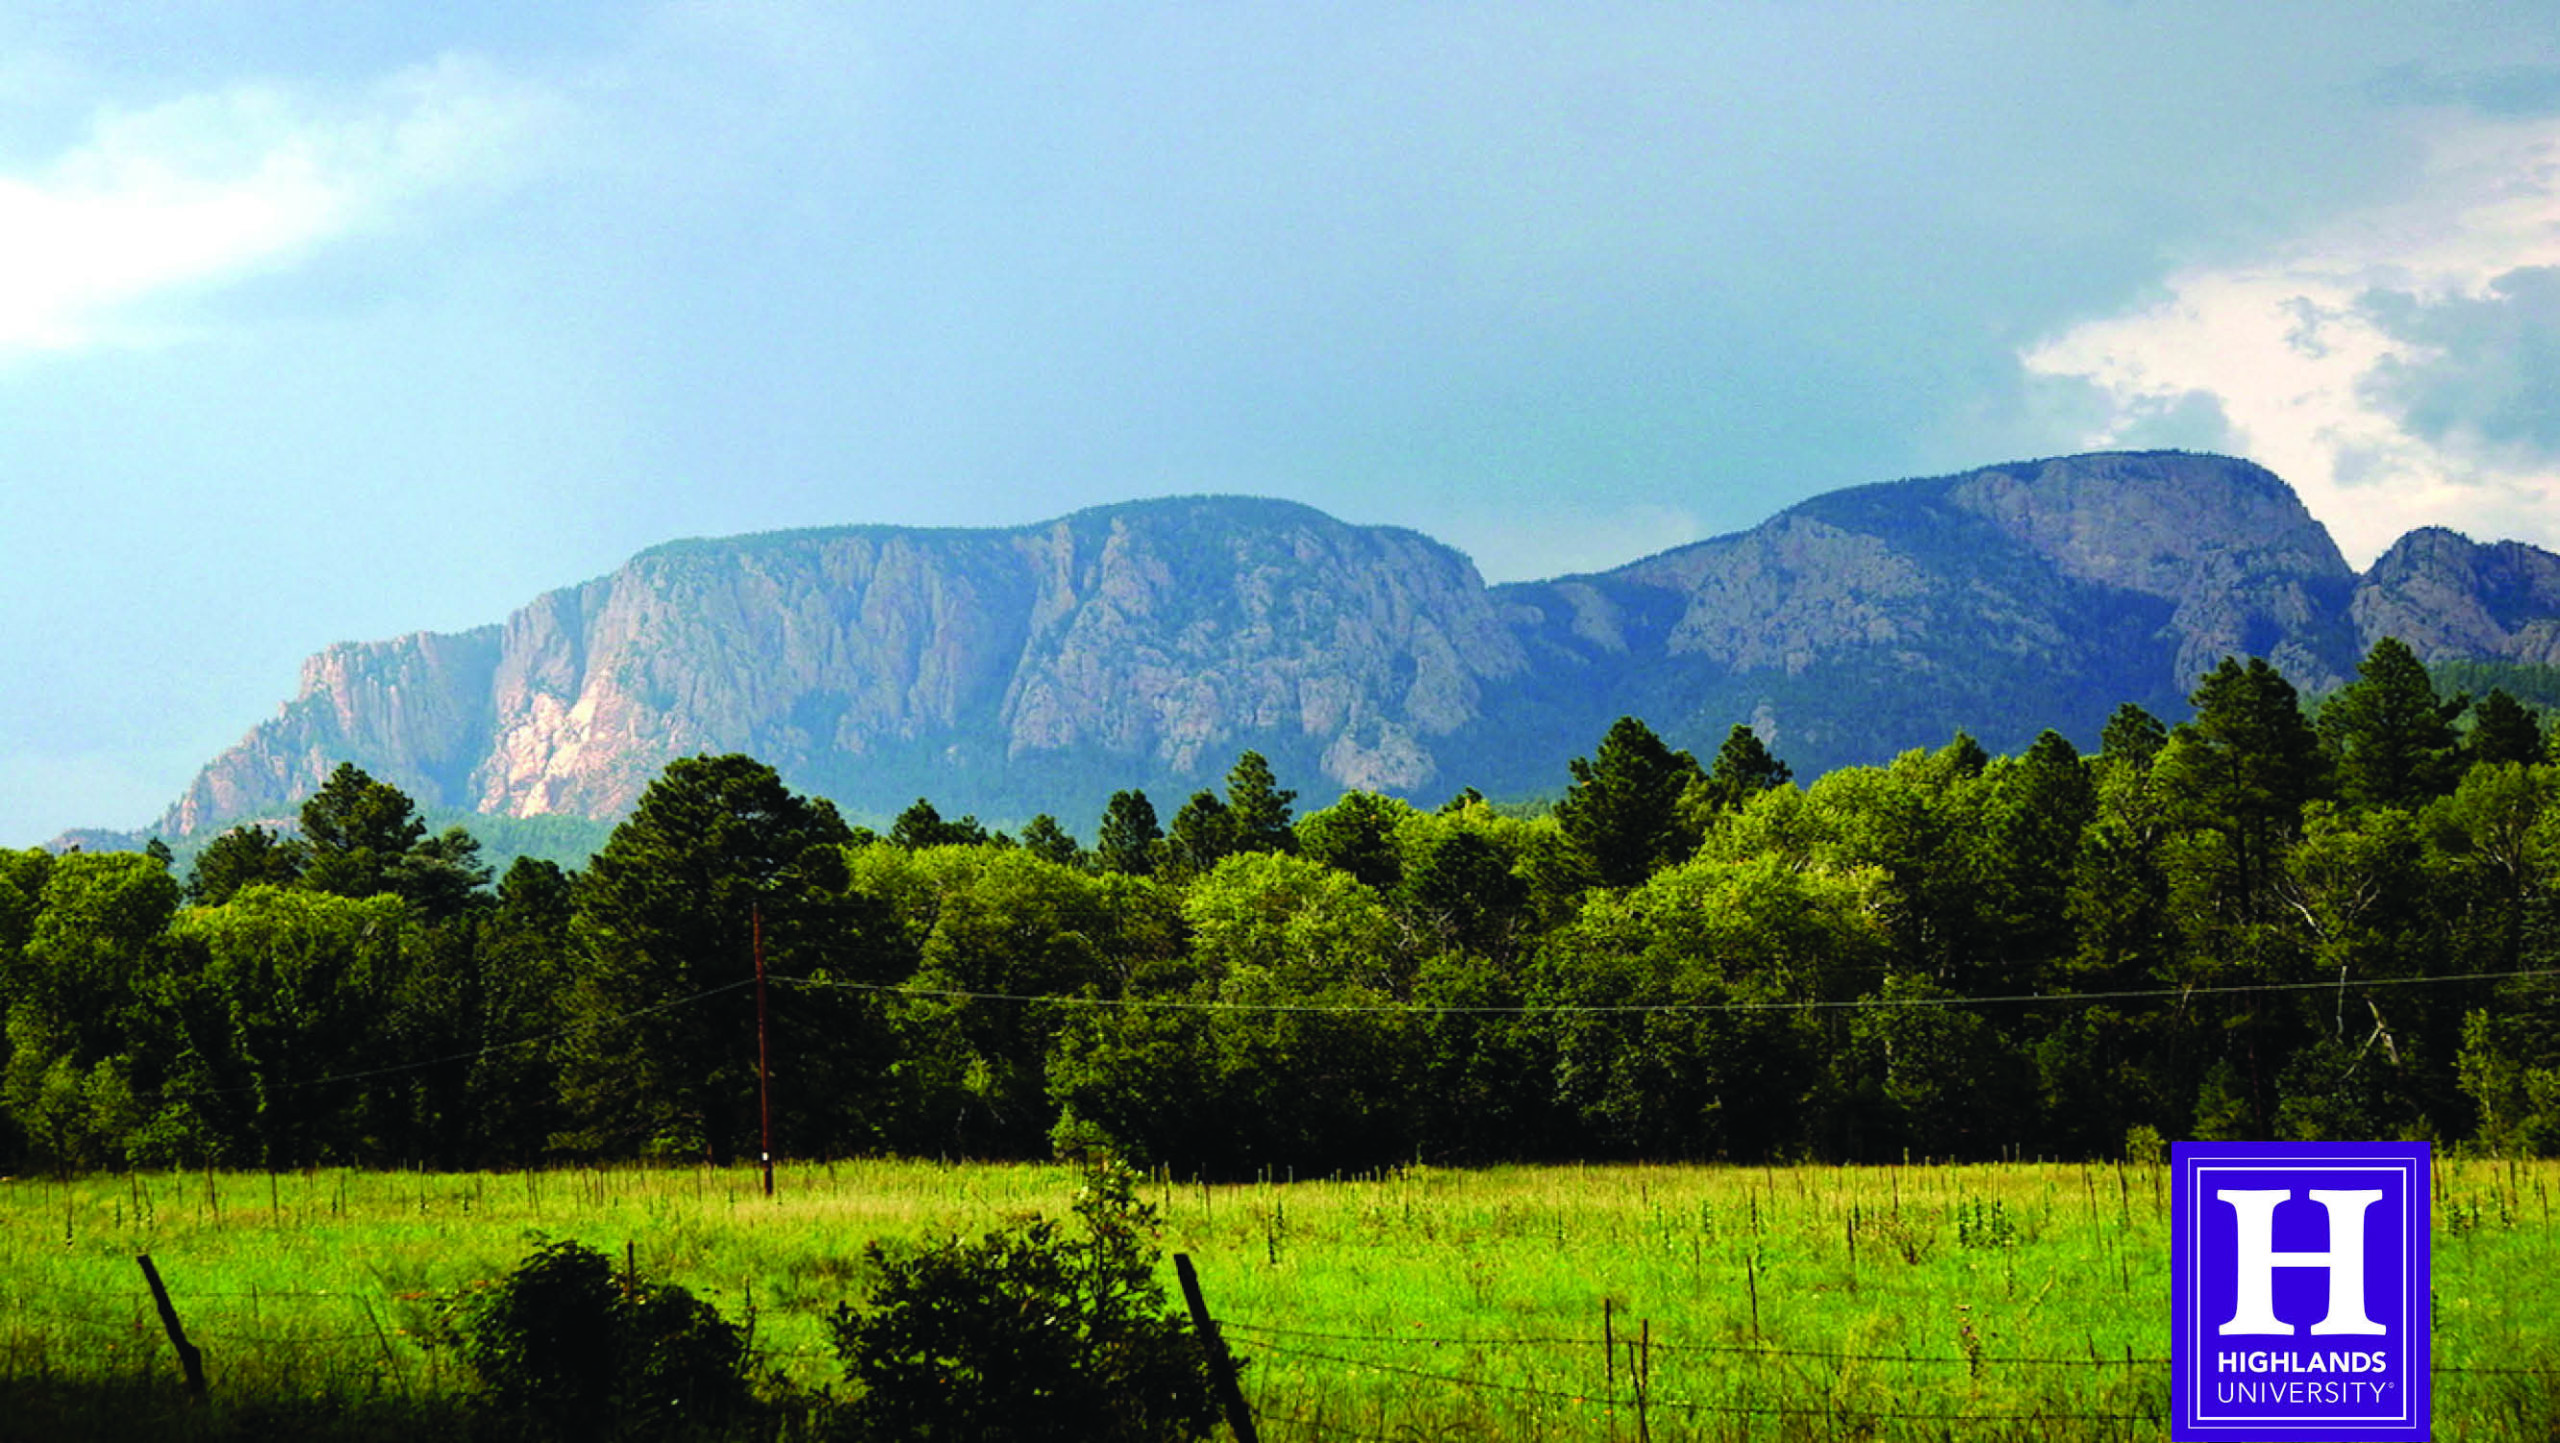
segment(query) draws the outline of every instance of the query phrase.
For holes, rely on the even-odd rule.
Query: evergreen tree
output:
[[[2105,725],[2101,737],[2101,758],[2109,762],[2124,761],[2147,771],[2167,742],[2169,731],[2159,719],[2137,704],[2127,702],[2120,704]]]
[[[2474,709],[2474,726],[2469,739],[2469,755],[2472,762],[2498,764],[2513,763],[2536,764],[2547,759],[2540,720],[2532,709],[2525,706],[2501,688],[2495,688]]]
[[[1171,874],[1178,877],[1197,877],[1210,872],[1220,860],[1237,852],[1235,819],[1230,807],[1213,793],[1204,790],[1194,794],[1177,813],[1166,837],[1167,866]]]
[[[386,889],[407,900],[430,925],[445,922],[489,900],[484,890],[493,875],[491,868],[479,860],[481,845],[469,832],[458,826],[419,841],[384,866],[383,877]]]
[[[1146,876],[1156,870],[1163,833],[1154,806],[1142,790],[1130,789],[1115,792],[1110,798],[1098,828],[1095,855],[1096,864],[1103,872]]]
[[[1554,812],[1559,825],[1601,885],[1614,888],[1638,885],[1656,868],[1683,857],[1696,848],[1698,837],[1683,821],[1680,802],[1687,786],[1702,775],[1692,755],[1672,750],[1642,722],[1629,715],[1614,723],[1591,759],[1576,758],[1569,764],[1574,781]]]
[[[2460,753],[2452,721],[2468,701],[2441,702],[2423,664],[2405,644],[2388,635],[2378,640],[2359,666],[2357,677],[2322,707],[2318,732],[2335,757],[2340,792],[2350,805],[2412,808],[2451,791],[2459,777]]]
[[[271,828],[241,825],[217,836],[198,854],[186,887],[187,900],[194,905],[213,906],[226,902],[242,888],[253,885],[290,886],[301,877],[307,849],[299,839],[283,839]]]
[[[2068,740],[2046,729],[2022,756],[1996,770],[1980,872],[1984,881],[1983,916],[2010,962],[2002,983],[2040,985],[2035,972],[2070,956],[2074,940],[2068,907],[2082,832],[2097,813],[2097,794],[2089,771]]]
[[[1227,777],[1226,809],[1229,818],[1231,850],[1238,852],[1295,852],[1298,842],[1293,830],[1291,806],[1298,793],[1280,788],[1266,759],[1256,750],[1243,751]]]
[[[1792,779],[1792,770],[1768,751],[1755,731],[1747,725],[1735,724],[1722,744],[1706,779],[1706,796],[1711,808],[1721,811],[1739,810],[1754,794],[1788,784]]]
[[[309,852],[300,882],[311,889],[351,897],[367,897],[389,890],[390,864],[423,838],[426,830],[410,797],[393,785],[378,780],[351,762],[341,763],[320,789],[300,809],[302,839]]]
[[[2272,878],[2278,850],[2298,832],[2303,805],[2325,792],[2329,779],[2318,737],[2303,716],[2294,686],[2262,659],[2253,658],[2245,667],[2228,656],[2193,692],[2194,718],[2176,729],[2154,766],[2171,821],[2181,828],[2219,838],[2222,852],[2209,868],[2220,876],[2211,886],[2220,904],[2250,912]]]
[[[894,821],[887,841],[910,851],[929,847],[959,845],[985,845],[992,839],[974,815],[965,815],[956,822],[944,820],[928,799],[919,798]]]
[[[850,834],[831,804],[792,793],[769,766],[743,755],[677,759],[652,783],[579,880],[573,929],[579,953],[567,1000],[572,1031],[564,1046],[563,1096],[580,1129],[570,1141],[588,1149],[721,1159],[754,1149],[757,1133],[757,1045],[753,1000],[738,985],[754,975],[751,942],[759,915],[770,975],[868,980],[881,926],[872,903],[842,894],[842,846]],[[859,1042],[872,1016],[855,994],[821,987],[788,987],[774,1017],[777,1111],[788,1111],[787,1137],[803,1149],[850,1145],[862,1086],[828,1071],[836,1060],[862,1054],[863,1075],[877,1075],[882,1053]]]
[[[1042,813],[1033,817],[1022,829],[1020,845],[1031,854],[1056,865],[1072,868],[1082,868],[1086,859],[1083,849],[1073,836],[1065,830],[1053,815]]]

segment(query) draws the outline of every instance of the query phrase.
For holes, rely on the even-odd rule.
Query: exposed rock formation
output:
[[[829,529],[678,543],[644,553],[608,577],[541,596],[498,628],[329,648],[306,665],[301,695],[207,769],[161,824],[171,834],[289,808],[343,758],[355,760],[428,802],[509,815],[617,815],[673,756],[743,749],[857,811],[885,816],[916,796],[1005,818],[1049,808],[1080,824],[1113,788],[1212,786],[1241,748],[1259,748],[1313,799],[1338,786],[1403,791],[1548,788],[1618,713],[1642,714],[1679,744],[1710,747],[1737,720],[1759,727],[1802,774],[1944,740],[1959,725],[2004,750],[2051,724],[2086,741],[2120,700],[2177,716],[2194,678],[2228,653],[2266,655],[2309,690],[2337,685],[2376,635],[2399,634],[2425,655],[2560,663],[2560,558],[2514,542],[2481,547],[2442,530],[2412,533],[2360,581],[2287,486],[2260,467],[2222,457],[2157,453],[2074,457],[1827,493],[1750,530],[1647,557],[1607,574],[1488,589],[1460,554],[1410,531],[1348,525],[1289,502],[1193,497],[1118,505],[1014,530]]]
[[[2424,660],[2473,659],[2560,666],[2560,556],[2514,541],[2481,545],[2443,528],[2425,528],[2409,533],[2378,558],[2354,597],[2353,616],[2360,637],[2368,643],[2384,635],[2398,636]]]

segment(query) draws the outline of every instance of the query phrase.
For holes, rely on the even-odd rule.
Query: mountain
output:
[[[620,813],[672,757],[742,749],[859,811],[892,812],[917,796],[1010,817],[1051,796],[1098,803],[1120,785],[1169,789],[1208,784],[1249,744],[1294,774],[1398,791],[1431,785],[1444,770],[1440,742],[1480,713],[1483,694],[1522,673],[1527,659],[1465,556],[1408,530],[1351,526],[1297,504],[1240,498],[1191,498],[1104,507],[1034,527],[979,531],[854,527],[680,543],[647,551],[608,577],[540,597],[498,628],[333,647],[306,664],[301,696],[204,771],[162,824],[176,835],[290,804],[350,758],[426,802],[512,816]]]
[[[1683,743],[1711,745],[1735,720],[1748,721],[1801,772],[1887,758],[1906,747],[1942,742],[1960,725],[1996,749],[2020,747],[2046,725],[2090,741],[2109,712],[2126,700],[2178,717],[2196,677],[2226,654],[2265,655],[2306,689],[2329,689],[2351,674],[2361,650],[2348,613],[2358,577],[2288,486],[2261,467],[2220,457],[2153,453],[2072,457],[1825,493],[1751,530],[1671,550],[1598,577],[1498,588],[1508,618],[1523,630],[1542,679],[1645,717]]]
[[[674,543],[643,553],[609,576],[542,596],[497,627],[334,646],[306,663],[300,695],[207,768],[159,825],[170,836],[287,810],[348,758],[434,805],[513,817],[618,815],[669,759],[702,751],[745,750],[858,813],[886,817],[916,797],[1005,819],[1047,809],[1083,827],[1117,787],[1146,786],[1166,812],[1253,747],[1314,802],[1348,786],[1434,797],[1470,784],[1495,792],[1551,790],[1617,714],[1643,715],[1677,744],[1710,749],[1734,721],[1750,721],[1802,775],[1944,741],[1959,725],[2005,750],[2050,724],[2087,743],[2123,700],[2175,719],[2196,676],[2227,654],[2267,655],[2307,690],[2337,686],[2375,636],[2398,634],[2427,658],[2560,662],[2560,558],[2516,542],[2477,545],[2446,531],[2413,532],[2360,578],[2282,480],[2246,461],[2180,452],[2072,456],[1812,497],[1750,530],[1670,550],[1604,573],[1487,588],[1465,556],[1411,530],[1353,525],[1280,500],[1205,496],[1127,503],[1015,529],[837,528]]]

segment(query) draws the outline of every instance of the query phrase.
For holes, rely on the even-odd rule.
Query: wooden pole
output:
[[[770,1084],[768,1011],[765,962],[761,939],[761,913],[759,905],[753,911],[753,947],[756,988],[759,1076],[762,1188],[764,1197],[771,1198],[774,1194],[773,1161],[773,1135]]]
[[[1650,1373],[1650,1318],[1641,1319],[1636,1361],[1632,1369],[1638,1425],[1639,1443],[1650,1443],[1648,1412]]]
[[[1604,1381],[1605,1392],[1614,1400],[1615,1377],[1615,1345],[1613,1321],[1614,1300],[1605,1296],[1603,1301]]]
[[[207,1392],[199,1350],[187,1340],[180,1320],[161,1278],[148,1254],[142,1254],[137,1260],[153,1297],[162,1324],[178,1356],[185,1379],[188,1393],[195,1398],[203,1398]]]
[[[1176,1253],[1173,1258],[1178,1280],[1188,1306],[1196,1335],[1208,1361],[1213,1386],[1218,1393],[1236,1443],[1259,1443],[1253,1418],[1237,1384],[1233,1361],[1207,1308],[1193,1265],[1187,1254]]]

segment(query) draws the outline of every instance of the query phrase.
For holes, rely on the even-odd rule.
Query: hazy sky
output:
[[[2359,565],[2416,523],[2560,545],[2560,7],[2541,5],[1160,4],[304,4],[2,2],[0,21],[0,844],[153,818],[205,762],[294,692],[300,658],[332,642],[481,624],[667,538],[833,523],[1017,524],[1132,496],[1219,490],[1291,496],[1353,521],[1409,524],[1466,549],[1493,581],[1595,568],[1749,523],[1822,489],[2108,445],[2174,445],[2252,455],[2293,482]]]

